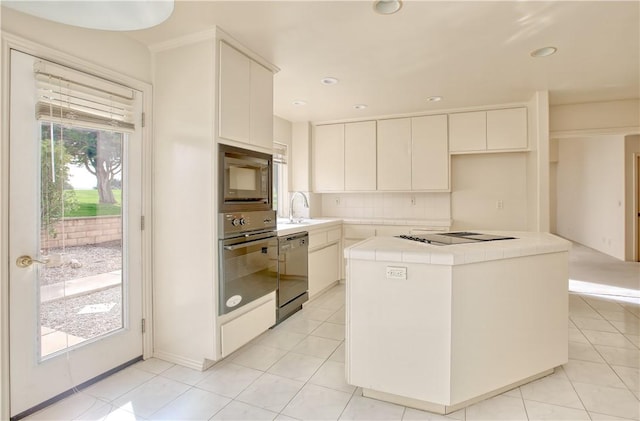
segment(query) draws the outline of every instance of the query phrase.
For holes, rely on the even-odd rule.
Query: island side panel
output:
[[[449,401],[451,325],[451,267],[392,262],[370,261],[350,259],[348,263],[346,282],[346,367],[348,383],[368,389],[443,404]],[[407,268],[407,279],[387,279],[386,270],[387,266]]]
[[[452,338],[451,383],[453,404],[465,401],[519,381],[564,364],[568,361],[568,251],[456,266],[453,267]]]

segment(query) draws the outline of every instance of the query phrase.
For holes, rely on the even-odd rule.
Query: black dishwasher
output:
[[[303,232],[290,235],[282,236],[278,237],[278,278],[277,301],[278,306],[276,318],[278,323],[290,316],[303,307],[302,304],[308,300],[308,232]]]

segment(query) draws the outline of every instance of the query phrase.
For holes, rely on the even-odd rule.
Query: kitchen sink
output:
[[[313,221],[309,219],[295,220],[292,223],[290,220],[286,219],[281,219],[277,221],[279,226],[280,225],[307,225],[313,223]]]

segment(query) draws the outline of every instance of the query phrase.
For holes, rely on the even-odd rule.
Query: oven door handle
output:
[[[273,237],[269,237],[263,239],[245,242],[233,245],[229,245],[223,246],[224,250],[232,251],[261,243],[266,243],[273,239]]]

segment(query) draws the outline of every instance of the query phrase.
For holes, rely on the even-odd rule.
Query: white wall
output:
[[[273,116],[273,128],[274,132],[273,137],[273,141],[279,143],[286,144],[290,149],[292,144],[292,123],[278,116]]]
[[[380,193],[342,193],[322,194],[322,211],[324,216],[351,219],[378,219],[399,220],[450,219],[450,193]]]
[[[532,231],[539,231],[546,232],[550,230],[549,177],[550,177],[549,158],[549,91],[539,91],[534,94],[529,103],[528,110],[528,142],[530,151],[527,155],[526,165],[527,173],[527,230]]]
[[[559,140],[558,147],[557,182],[557,234],[622,260],[625,258],[625,207],[624,136],[611,135]]]
[[[472,155],[458,155],[452,156],[451,176],[452,180],[451,206],[454,230],[475,229],[500,230],[515,230],[526,231],[528,227],[527,212],[527,161],[528,153],[515,153],[484,154]],[[503,209],[498,209],[498,201],[502,201]]]
[[[576,104],[555,105],[550,107],[550,118],[549,123],[551,133],[557,132],[583,130],[634,128],[640,127],[640,99],[636,99]]]
[[[556,206],[551,206],[552,212],[556,211],[557,223],[556,232],[569,238],[621,259],[635,260],[636,256],[633,237],[634,228],[633,187],[635,181],[632,174],[633,153],[638,147],[638,133],[640,133],[640,98],[613,101],[556,105],[550,107],[549,125],[552,139],[557,139],[564,149],[566,158],[567,149],[571,147],[585,149],[588,156],[596,154],[599,149],[605,154],[599,159],[598,171],[605,176],[593,185],[586,182],[583,186],[576,180],[565,178],[573,176],[567,171],[561,171],[562,163],[551,164],[551,169],[557,165],[555,177],[551,177],[551,189],[557,188],[557,199]],[[608,225],[616,226],[616,233],[609,235],[595,232],[594,225],[602,225],[599,219],[602,215],[594,214],[589,222],[581,225],[576,221],[569,225],[560,223],[560,214],[565,214],[565,220],[570,220],[570,210],[565,208],[572,205],[566,201],[561,202],[562,194],[560,187],[571,184],[586,197],[608,195],[615,194],[622,203],[621,209],[605,210],[607,218],[617,218],[617,221],[607,221]],[[586,140],[582,147],[566,143],[574,140],[578,141]],[[605,179],[609,180],[611,189],[602,188]],[[581,220],[587,217],[581,213],[577,218]],[[613,176],[616,180],[614,185],[611,180]],[[571,164],[564,162],[564,168]],[[579,166],[575,161],[570,165]],[[610,147],[603,146],[607,141]],[[584,162],[582,166],[592,165]],[[626,135],[628,140],[623,140]]]
[[[640,223],[640,196],[640,166],[636,167],[637,160],[640,155],[640,135],[634,135],[625,137],[625,152],[624,160],[625,182],[625,231],[626,235],[625,242],[625,260],[630,261],[640,261],[640,256],[638,253],[638,249],[640,241]]]

